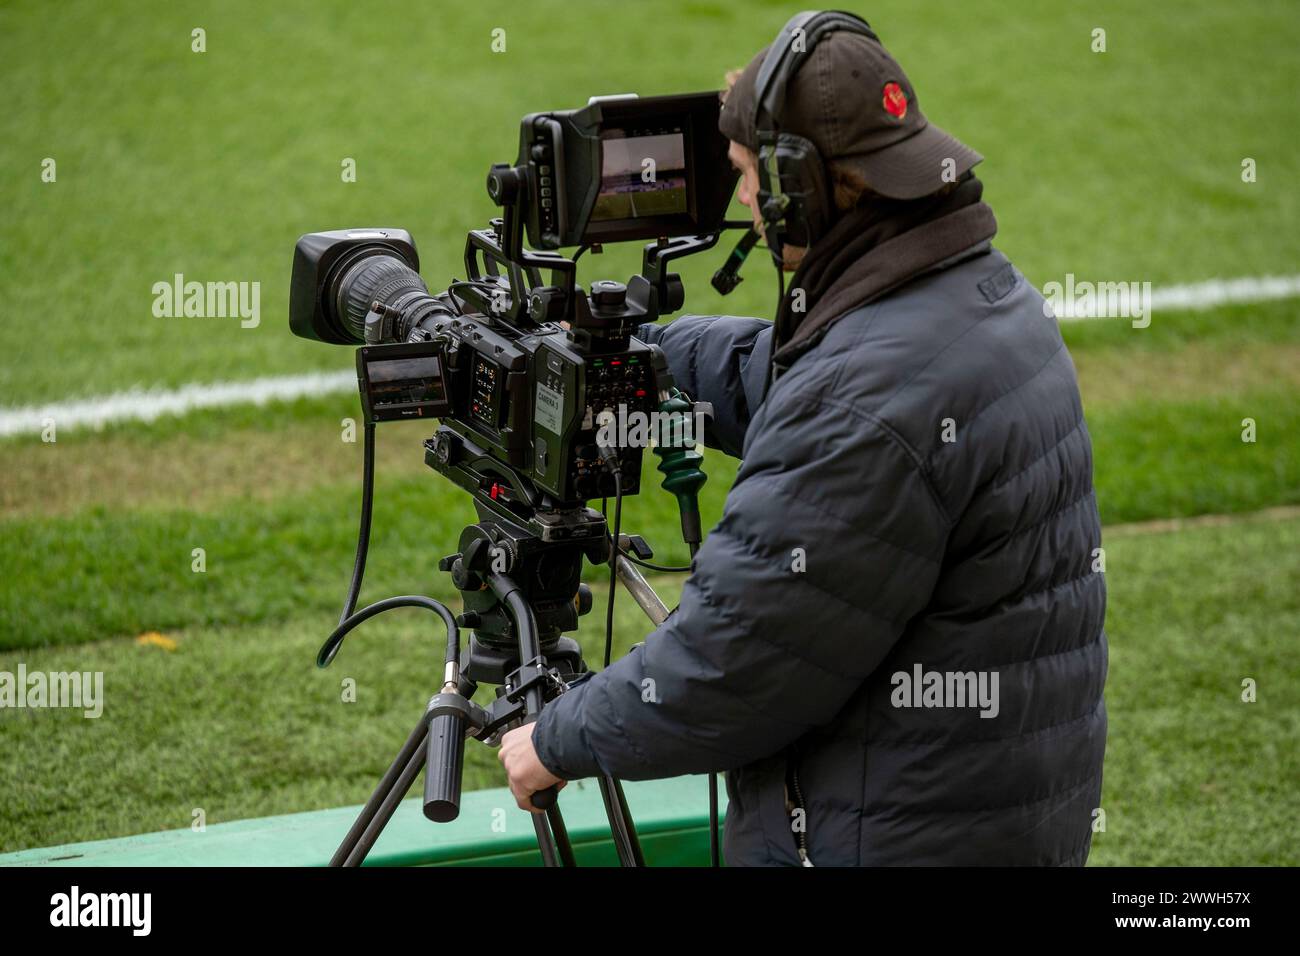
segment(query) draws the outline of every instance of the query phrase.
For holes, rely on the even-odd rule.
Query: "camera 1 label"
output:
[[[541,427],[559,437],[562,433],[562,418],[563,398],[562,394],[550,388],[540,380],[537,385],[535,407],[535,421]]]

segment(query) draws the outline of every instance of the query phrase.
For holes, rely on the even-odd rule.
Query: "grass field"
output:
[[[460,275],[464,232],[495,214],[481,184],[489,163],[513,158],[524,112],[579,105],[593,92],[664,93],[717,86],[725,69],[744,64],[796,8],[776,3],[573,3],[470,8],[410,3],[10,3],[0,7],[0,68],[8,107],[0,116],[0,330],[0,407],[146,388],[350,367],[352,352],[293,339],[285,322],[291,247],[301,232],[354,225],[404,225],[417,237],[432,288]],[[0,670],[104,670],[108,703],[98,721],[55,710],[0,710],[0,851],[188,825],[197,807],[212,821],[358,802],[365,797],[436,681],[441,641],[417,615],[367,623],[328,672],[311,663],[342,602],[355,534],[360,448],[339,439],[355,398],[327,396],[259,408],[235,407],[155,422],[0,440]],[[1230,521],[1108,533],[1111,728],[1095,864],[1297,863],[1297,634],[1300,629],[1300,518],[1263,509],[1300,504],[1300,299],[1157,315],[1147,330],[1111,319],[1066,325],[1095,444],[1099,498],[1106,526],[1224,513]],[[997,243],[1037,285],[1061,277],[1177,283],[1300,271],[1300,157],[1293,148],[1300,20],[1290,3],[889,3],[860,7],[909,71],[928,114],[988,157],[979,171],[1001,226]],[[375,532],[364,600],[411,590],[452,597],[435,564],[472,516],[467,500],[422,464],[423,426],[398,424],[380,433]],[[261,282],[261,320],[154,318],[151,287],[179,272],[188,279]],[[691,310],[770,315],[772,290],[762,267],[724,304],[707,287],[717,256],[683,267]],[[627,506],[626,525],[646,535],[670,564],[684,561],[671,497],[649,490]],[[705,523],[718,515],[736,464],[708,454]],[[584,258],[582,278],[624,277],[637,267],[635,248]],[[494,752],[470,746],[466,786],[500,785]],[[642,639],[647,630],[626,598],[619,616],[619,648]],[[1107,53],[1089,51],[1093,28],[1107,29]],[[190,52],[192,28],[207,30],[207,53]],[[339,700],[344,677],[358,681],[356,703]],[[595,615],[580,635],[597,660]],[[1258,182],[1242,183],[1242,159],[1257,160]],[[207,572],[191,572],[191,550],[205,548]],[[1239,699],[1245,677],[1258,683],[1257,703]],[[57,182],[40,181],[45,157],[57,160]],[[343,159],[356,159],[357,182],[340,181]],[[506,29],[506,52],[492,53],[492,28]],[[1240,440],[1244,418],[1257,422],[1257,442]]]

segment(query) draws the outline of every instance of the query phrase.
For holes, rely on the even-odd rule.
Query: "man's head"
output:
[[[824,196],[817,198],[825,222],[833,222],[840,214],[875,196],[901,200],[917,199],[947,189],[983,158],[924,118],[910,81],[863,21],[845,14],[825,14],[809,19],[793,18],[773,44],[758,53],[744,70],[730,74],[718,127],[731,141],[729,156],[741,175],[738,197],[751,209],[757,226],[762,224],[762,205],[768,194],[762,187],[760,129],[807,140],[824,170]],[[779,71],[761,92],[757,86],[777,61],[767,62],[788,48],[792,59],[784,80]],[[793,268],[804,250],[784,246],[786,268]],[[781,187],[789,191],[786,166],[782,166]]]

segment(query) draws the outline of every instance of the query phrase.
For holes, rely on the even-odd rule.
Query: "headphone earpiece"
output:
[[[769,246],[778,265],[783,262],[783,245],[810,247],[829,227],[833,201],[827,181],[824,165],[813,143],[806,138],[789,133],[779,133],[759,150],[759,197],[760,207],[769,235]]]

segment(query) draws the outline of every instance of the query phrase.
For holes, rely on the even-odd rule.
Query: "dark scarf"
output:
[[[992,208],[981,201],[982,183],[969,173],[950,193],[908,201],[891,200],[873,196],[843,215],[805,255],[780,306],[775,321],[771,380],[817,343],[835,322],[858,307],[876,300],[911,279],[986,246],[997,230]],[[804,290],[804,312],[793,311],[793,291]]]

